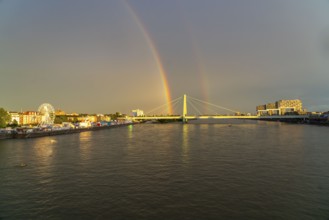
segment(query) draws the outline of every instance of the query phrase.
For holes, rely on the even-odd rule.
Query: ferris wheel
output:
[[[41,121],[40,125],[52,125],[54,123],[55,117],[55,112],[54,108],[51,104],[47,103],[44,103],[39,106],[38,111],[41,116]]]

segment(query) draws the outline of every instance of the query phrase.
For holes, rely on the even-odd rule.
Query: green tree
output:
[[[18,127],[18,123],[16,119],[14,119],[10,125],[13,129],[14,128]]]
[[[109,114],[109,116],[110,116],[112,120],[117,120],[117,118],[124,116],[119,112],[114,113],[116,114]]]
[[[2,108],[0,108],[0,128],[2,128],[6,127],[9,122],[11,121],[11,117],[9,113],[5,110]]]
[[[64,122],[68,122],[67,116],[63,115],[57,115],[55,118],[55,119],[54,123],[57,124],[62,124]]]

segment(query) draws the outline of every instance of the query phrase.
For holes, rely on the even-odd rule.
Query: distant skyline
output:
[[[36,110],[40,104],[47,102],[66,112],[111,113],[117,112],[130,113],[132,109],[142,109],[146,112],[184,94],[222,106],[244,112],[255,113],[255,106],[281,99],[302,99],[305,108],[311,111],[329,111],[329,0],[247,0],[143,0],[114,0],[110,1],[98,0],[52,0],[0,0],[0,106],[8,110]]]

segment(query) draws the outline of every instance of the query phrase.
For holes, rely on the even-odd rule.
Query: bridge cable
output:
[[[173,102],[178,100],[181,99],[182,99],[182,97],[178,97],[180,98],[177,98],[168,103],[163,104],[163,105],[157,107],[147,112],[146,115],[148,115],[153,112],[161,108],[166,107],[170,104],[169,103],[173,103]]]
[[[220,106],[207,102],[194,98],[189,96],[190,99],[201,102],[205,104],[207,104],[218,108],[227,110],[228,111],[234,112],[235,113],[240,111],[237,111],[230,109]]]
[[[208,115],[209,113],[215,111],[211,109],[208,107],[208,106],[207,104],[207,109],[205,109],[205,105],[203,103],[190,99],[192,100],[188,99],[191,101],[192,101],[192,103],[200,108],[204,109],[205,110],[209,112],[206,112],[199,114],[201,115]]]
[[[171,103],[172,105],[172,109],[173,111],[175,106],[176,107],[178,102],[181,100],[176,100]],[[160,111],[160,115],[167,115],[169,114],[165,112],[168,110],[164,108],[164,109],[161,113]]]
[[[187,100],[188,104],[190,104],[195,111],[200,115],[202,115],[202,113],[198,110],[200,109],[197,109],[193,103],[189,100]]]
[[[179,112],[179,108],[177,108],[178,104],[181,104],[182,99],[181,101],[181,99],[176,102],[172,104],[173,111],[173,115],[177,114]]]

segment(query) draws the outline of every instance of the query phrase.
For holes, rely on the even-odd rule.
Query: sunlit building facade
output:
[[[111,117],[109,115],[97,114],[97,120],[98,122],[103,121],[107,121],[108,123],[111,119]]]
[[[303,114],[305,111],[302,106],[302,101],[298,99],[293,99],[295,100],[281,100],[277,101],[274,103],[269,103],[264,105],[260,105],[256,107],[257,115],[278,115],[297,114]]]
[[[20,124],[24,125],[37,124],[41,123],[42,117],[37,111],[29,111],[22,113],[20,116]]]
[[[9,112],[10,116],[11,116],[11,120],[10,124],[12,124],[16,122],[19,126],[20,122],[20,113],[16,112]]]
[[[57,116],[62,116],[67,114],[63,111],[64,110],[59,109],[58,108],[55,112],[56,117]]]
[[[133,110],[132,111],[133,118],[134,117],[144,116],[144,114],[143,110],[137,109]]]

